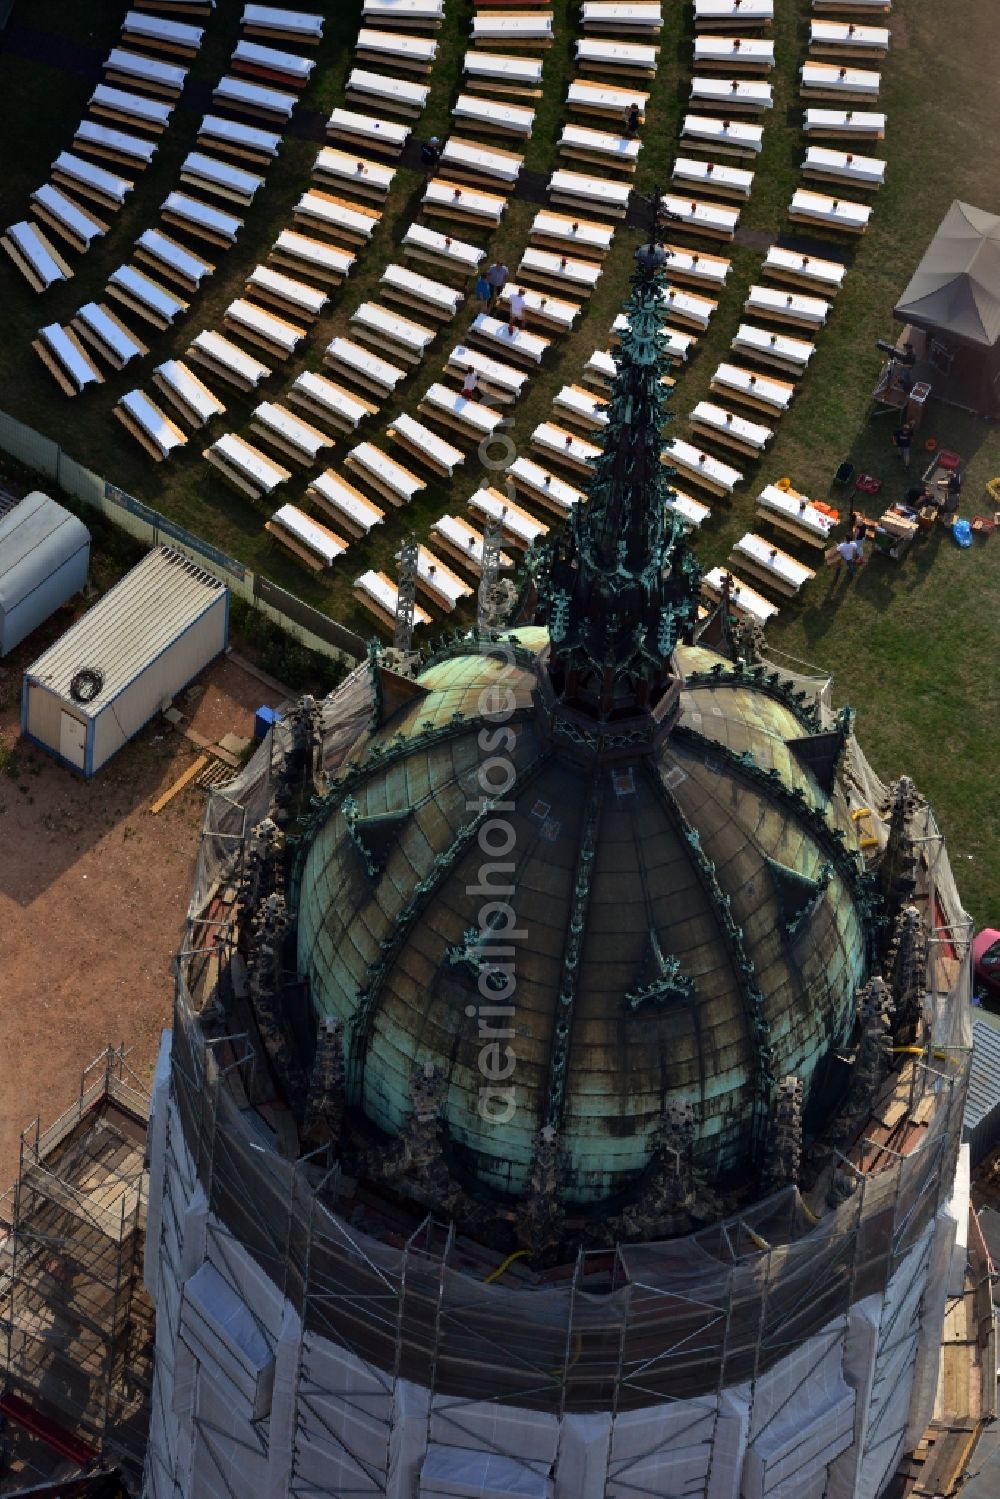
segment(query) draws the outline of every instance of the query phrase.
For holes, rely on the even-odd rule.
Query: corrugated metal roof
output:
[[[965,1133],[974,1129],[991,1114],[1000,1108],[1000,1028],[989,1018],[979,1015],[973,1019],[973,1053],[968,1093],[964,1116]]]
[[[76,709],[94,718],[131,680],[201,615],[226,586],[222,582],[174,549],[162,545],[147,555],[29,668],[27,675],[68,700],[72,678],[84,668],[99,672],[104,679],[99,693],[88,703],[73,702]]]
[[[89,533],[82,521],[49,496],[34,490],[0,519],[0,609],[8,613],[89,540]]]

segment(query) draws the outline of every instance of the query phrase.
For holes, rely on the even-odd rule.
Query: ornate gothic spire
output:
[[[652,242],[639,250],[627,309],[628,323],[614,357],[617,368],[611,391],[601,453],[587,487],[587,499],[572,515],[568,538],[556,544],[537,583],[551,638],[550,678],[558,699],[575,713],[606,722],[652,713],[668,694],[672,683],[671,655],[678,640],[689,635],[696,618],[699,571],[683,540],[683,523],[671,508],[671,471],[661,463],[668,387],[663,383],[670,366],[662,327],[665,251]]]

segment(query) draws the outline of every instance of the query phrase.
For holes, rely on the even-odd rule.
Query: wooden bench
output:
[[[541,290],[508,282],[496,305],[497,312],[509,315],[510,299],[514,293],[519,292],[524,301],[523,323],[528,329],[538,327],[560,333],[570,332],[582,310],[581,304],[563,299]]]
[[[506,476],[514,485],[518,492],[564,519],[586,498],[584,492],[527,457],[519,456],[506,472]]]
[[[163,331],[189,309],[189,303],[183,300],[158,282],[143,274],[131,265],[124,265],[112,272],[106,287],[106,294],[121,303],[158,330]]]
[[[762,268],[762,274],[777,282],[823,292],[828,295],[834,295],[841,289],[847,268],[843,263],[824,259],[773,245],[768,248]]]
[[[572,250],[576,258],[603,260],[611,250],[615,231],[614,227],[593,220],[583,219],[549,210],[539,210],[532,223],[530,237],[532,244],[561,252]]]
[[[663,463],[714,494],[721,497],[732,493],[737,484],[743,482],[743,473],[691,444],[678,439],[671,439],[665,443],[661,458]]]
[[[741,323],[731,345],[732,350],[751,358],[798,375],[804,372],[815,349],[814,343],[784,334],[774,333],[751,324]]]
[[[406,371],[377,356],[368,349],[348,339],[338,336],[331,341],[324,354],[324,363],[350,380],[368,393],[384,399],[392,395],[397,384],[406,377]]]
[[[81,254],[87,252],[94,240],[107,233],[108,225],[72,200],[53,185],[46,183],[31,195],[31,212],[64,241]]]
[[[696,31],[717,30],[728,30],[737,25],[742,29],[758,30],[770,26],[773,20],[773,0],[694,0],[694,22]]]
[[[440,382],[435,382],[426,390],[417,407],[419,413],[455,431],[467,441],[478,442],[489,438],[504,421],[501,414],[483,403],[467,397]]]
[[[662,212],[668,221],[672,232],[688,232],[723,242],[732,242],[739,220],[739,209],[701,199],[684,198],[674,195],[668,195],[661,200]]]
[[[545,50],[554,42],[552,10],[543,11],[518,9],[494,10],[477,12],[472,19],[472,42],[474,46],[489,47],[496,44],[519,49]]]
[[[775,63],[774,45],[772,41],[763,39],[707,34],[695,38],[694,62],[695,68],[754,75],[765,74],[773,70]]]
[[[533,449],[585,476],[591,476],[595,464],[601,455],[602,449],[553,422],[546,421],[539,424],[532,433],[530,441]]]
[[[116,370],[122,370],[130,361],[148,354],[148,348],[106,305],[91,302],[83,305],[76,314],[67,331],[71,330],[99,354]]]
[[[450,613],[465,599],[472,596],[472,588],[423,544],[418,547],[415,579],[416,587],[423,596],[436,606]]]
[[[326,515],[333,519],[352,538],[361,539],[375,526],[384,522],[384,512],[332,469],[328,469],[310,483],[306,491],[307,498]]]
[[[194,429],[200,428],[217,415],[224,414],[226,407],[203,382],[182,361],[168,360],[153,371],[152,379],[158,390],[171,404],[184,421]]]
[[[595,82],[585,78],[572,81],[567,92],[567,107],[572,112],[613,118],[623,122],[634,103],[640,111],[640,123],[645,123],[645,112],[649,97],[647,93],[616,85]]]
[[[626,216],[631,189],[628,184],[582,174],[563,169],[558,169],[552,173],[548,186],[549,199],[554,203],[578,209],[584,209],[613,218],[622,219]]]
[[[505,357],[532,365],[539,365],[551,344],[550,340],[517,327],[511,334],[508,324],[484,313],[477,315],[469,330],[468,337],[470,341],[485,346],[493,351],[501,351]]]
[[[461,344],[452,347],[444,373],[462,383],[469,372],[475,371],[478,383],[477,389],[499,404],[510,404],[519,397],[528,379],[528,373],[490,357],[477,350]]]
[[[327,120],[326,135],[331,140],[347,142],[352,146],[392,158],[399,156],[411,134],[410,126],[393,120],[372,117],[355,111],[336,107]]]
[[[347,467],[393,506],[400,507],[408,504],[427,487],[425,481],[370,442],[363,442],[349,452],[344,461]]]
[[[719,291],[724,288],[731,266],[730,259],[665,243],[662,247],[667,255],[667,269],[671,282],[688,282],[698,287],[707,286]]]
[[[244,298],[237,298],[225,311],[223,319],[225,327],[263,349],[276,359],[283,360],[291,356],[306,336],[306,329],[261,309]]]
[[[773,439],[773,430],[765,425],[752,421],[712,402],[700,400],[691,412],[689,420],[692,430],[700,436],[745,456],[753,458],[760,457],[768,443]]]
[[[837,232],[860,235],[866,232],[873,211],[870,206],[851,200],[831,197],[800,188],[795,191],[788,213],[792,221]]]
[[[430,90],[429,85],[397,76],[388,76],[355,67],[351,72],[347,81],[345,96],[348,102],[365,106],[413,120],[423,113]]]
[[[754,178],[754,171],[728,164],[710,161],[706,162],[692,158],[676,157],[670,181],[679,188],[703,191],[713,196],[745,202],[750,199]]]
[[[154,461],[158,463],[169,457],[176,448],[186,445],[188,439],[185,433],[152,401],[139,389],[125,393],[113,410],[113,415]]]
[[[509,135],[525,142],[531,137],[536,112],[534,108],[476,95],[462,93],[451,111],[459,125],[483,133]]]
[[[443,321],[450,321],[459,312],[463,299],[463,294],[454,288],[416,273],[403,266],[390,264],[384,270],[379,284],[383,294],[387,299],[400,302]]]
[[[736,120],[693,113],[685,116],[680,137],[692,147],[739,158],[755,158],[763,149],[763,127],[745,120]]]
[[[703,575],[701,583],[703,595],[714,603],[720,603],[724,597],[736,613],[752,620],[763,626],[780,612],[779,607],[761,595],[735,575],[718,566]]]
[[[198,54],[204,35],[204,28],[145,14],[137,10],[128,10],[122,26],[122,40],[130,46],[143,47],[172,56],[178,56],[191,59]]]
[[[464,224],[471,223],[489,229],[498,227],[507,204],[507,198],[488,193],[479,188],[435,177],[427,183],[422,200],[424,211],[429,216],[455,220]]]
[[[183,230],[194,237],[223,248],[229,248],[235,243],[244,221],[240,218],[204,203],[185,194],[176,191],[170,193],[162,205],[161,214],[164,221]]]
[[[257,500],[269,494],[292,478],[291,473],[259,450],[234,433],[226,433],[202,453],[203,457],[219,470],[232,486],[252,499]]]
[[[842,183],[861,190],[876,191],[884,184],[886,161],[879,159],[819,146],[809,146],[803,164],[803,175],[808,179]]]
[[[609,424],[607,401],[603,394],[598,394],[579,385],[569,384],[563,386],[553,399],[553,414],[586,432],[600,431]]]
[[[792,489],[769,485],[758,495],[756,514],[773,526],[788,533],[801,543],[823,549],[829,546],[832,532],[836,523],[831,516],[816,508],[806,497]]]
[[[419,223],[413,223],[408,228],[401,243],[403,255],[429,263],[462,279],[467,279],[476,274],[485,258],[485,252],[479,247],[456,239],[452,236]]]
[[[253,40],[239,40],[231,56],[230,65],[234,73],[262,82],[300,90],[306,87],[315,66],[315,61],[300,54],[274,48]]]
[[[577,65],[584,74],[590,73],[622,75],[644,79],[651,79],[655,76],[660,48],[656,46],[587,37],[577,41],[575,55]]]
[[[199,333],[186,352],[185,358],[190,359],[206,368],[227,383],[248,394],[272,374],[271,368],[250,355],[219,333],[209,330]]]
[[[824,300],[804,293],[755,284],[750,287],[744,306],[744,311],[756,317],[790,326],[817,330],[825,325],[832,304]]]
[[[112,161],[115,165],[142,171],[151,164],[159,143],[142,137],[138,137],[89,119],[83,119],[77,127],[73,141],[75,152]]]
[[[317,190],[308,190],[299,200],[293,212],[293,222],[329,235],[331,239],[348,246],[358,246],[368,243],[381,218],[381,213],[365,205],[358,205]]]
[[[313,572],[323,571],[347,551],[349,542],[291,504],[284,504],[265,524],[265,530]]]
[[[199,290],[203,280],[214,274],[216,267],[158,229],[145,230],[136,242],[134,250],[136,258],[192,292]]]
[[[878,99],[882,75],[876,71],[849,67],[846,63],[841,65],[806,61],[800,70],[800,92],[803,99],[833,100],[864,104],[874,103]]]
[[[288,229],[281,231],[268,256],[268,262],[288,268],[328,286],[339,286],[346,278],[357,261],[354,253]]]
[[[333,447],[333,439],[280,404],[262,401],[251,414],[251,429],[261,438],[289,460],[301,466],[310,467],[322,458],[325,449]]]
[[[364,0],[362,15],[364,22],[374,26],[404,27],[408,29],[427,30],[439,30],[444,21],[444,0]]]
[[[606,167],[630,175],[634,174],[642,144],[637,139],[590,127],[570,123],[564,125],[559,142],[560,155],[570,160]]]
[[[72,328],[64,328],[57,324],[51,324],[39,330],[39,334],[32,342],[32,347],[61,390],[69,397],[74,397],[91,384],[103,383],[104,378]]]
[[[465,54],[463,67],[465,76],[470,79],[478,92],[486,94],[495,93],[519,101],[542,98],[542,61],[538,59],[496,53],[472,51]]]
[[[529,246],[524,252],[517,271],[518,279],[532,282],[545,288],[563,292],[570,292],[579,297],[587,298],[593,293],[602,274],[602,265],[597,262],[579,259],[545,249]]]
[[[298,101],[297,96],[252,82],[238,75],[225,75],[213,90],[213,101],[218,105],[229,108],[238,113],[247,113],[267,121],[285,122],[289,120]]]
[[[263,177],[201,152],[190,152],[181,165],[180,180],[186,185],[194,187],[214,196],[237,202],[245,207],[250,205],[264,181]]]
[[[242,15],[242,29],[249,35],[313,46],[318,45],[322,38],[323,30],[323,15],[257,4],[247,4]]]
[[[345,189],[362,198],[382,203],[387,196],[395,175],[395,169],[379,162],[375,162],[328,147],[322,147],[318,153],[312,173],[323,183]]]
[[[446,513],[432,524],[431,533],[437,545],[457,563],[475,576],[482,576],[485,542],[483,534],[461,518]],[[502,570],[508,570],[513,567],[513,560],[509,554],[501,552],[499,556],[499,565]]]
[[[349,321],[353,334],[361,341],[403,363],[415,366],[421,362],[436,337],[437,330],[414,322],[389,309],[372,302],[362,302],[352,314]]]
[[[244,290],[251,297],[267,306],[310,323],[322,315],[329,302],[328,293],[264,265],[258,265],[246,281]]]
[[[186,68],[122,48],[113,47],[103,65],[104,76],[113,83],[121,83],[132,89],[137,85],[149,93],[176,101],[182,90],[188,73]]]
[[[450,180],[465,181],[488,188],[497,187],[508,193],[514,190],[524,159],[521,155],[495,147],[485,147],[474,141],[458,136],[450,136],[440,156],[440,172]]]
[[[353,596],[390,631],[394,630],[398,603],[398,586],[383,572],[370,570],[354,580]],[[415,626],[426,625],[431,622],[431,616],[419,605],[415,604],[413,610],[413,622]]]
[[[781,595],[787,597],[794,597],[806,583],[816,578],[815,571],[753,532],[747,532],[733,547],[731,558],[754,578]]]
[[[0,245],[35,292],[40,294],[59,281],[66,281],[72,278],[73,271],[56,249],[35,225],[26,220],[8,227],[0,241]]]
[[[517,548],[525,550],[548,534],[550,528],[517,505],[501,492],[490,486],[483,486],[468,501],[469,508],[473,513],[498,522],[503,532]]]
[[[727,116],[735,114],[762,114],[773,107],[773,90],[771,84],[758,80],[696,75],[692,82],[689,104],[693,110],[704,109]]]
[[[850,57],[879,60],[888,55],[890,42],[890,32],[888,27],[879,27],[845,21],[812,20],[810,24],[810,53],[817,56]]]
[[[156,134],[161,134],[166,129],[173,111],[173,104],[101,83],[95,89],[88,103],[89,113]]]
[[[289,389],[287,399],[293,404],[308,412],[325,426],[345,434],[355,430],[362,420],[377,413],[378,407],[315,372],[307,371],[300,375]]]
[[[886,118],[885,113],[866,111],[810,108],[805,111],[803,127],[808,138],[817,139],[845,139],[880,140],[884,138]]]
[[[116,175],[69,152],[61,152],[52,165],[52,177],[54,182],[114,212],[123,205],[128,194],[133,191],[134,182]]]
[[[665,322],[662,329],[666,352],[672,359],[684,364],[699,340],[692,334],[672,327]],[[613,343],[617,343],[628,326],[627,314],[619,314],[612,325],[611,334]]]
[[[437,53],[438,44],[435,40],[410,34],[363,27],[358,33],[355,55],[362,62],[388,63],[391,67],[426,77],[430,75]]]
[[[464,463],[465,456],[462,451],[446,441],[430,429],[407,414],[401,414],[386,431],[387,438],[402,447],[405,451],[441,478],[453,478],[457,467]]]
[[[259,166],[267,166],[276,159],[281,141],[280,134],[213,114],[205,114],[198,129],[197,142],[200,146],[208,146],[215,150]]]
[[[788,409],[796,389],[792,383],[724,362],[717,367],[710,383],[711,392],[724,396],[740,404],[770,415],[781,415]]]

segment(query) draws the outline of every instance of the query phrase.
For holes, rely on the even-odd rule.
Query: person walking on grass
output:
[[[904,422],[896,430],[893,435],[893,439],[902,460],[904,467],[908,469],[910,465],[911,454],[914,432],[912,423]]]
[[[486,273],[481,271],[477,276],[475,284],[475,295],[478,301],[480,312],[484,314],[489,311],[492,289]]]
[[[470,369],[465,374],[463,381],[461,393],[463,399],[471,399],[474,397],[478,387],[478,374],[474,369]]]
[[[627,138],[634,138],[637,134],[639,129],[641,114],[638,103],[634,102],[630,105],[626,115],[624,125],[624,133]]]
[[[435,171],[440,161],[440,142],[438,137],[433,136],[421,146],[421,162],[429,176]]]

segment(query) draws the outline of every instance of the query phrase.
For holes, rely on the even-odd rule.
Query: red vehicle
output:
[[[1000,999],[1000,930],[988,928],[979,932],[974,939],[972,949],[974,987],[982,987],[991,998]]]

